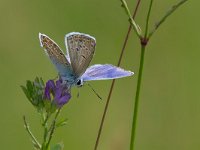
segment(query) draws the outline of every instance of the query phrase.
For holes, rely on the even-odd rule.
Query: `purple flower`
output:
[[[71,97],[70,93],[68,92],[63,92],[62,90],[58,89],[56,89],[56,91],[54,101],[56,105],[60,108],[61,107],[66,103],[68,102]]]
[[[46,82],[45,90],[44,95],[45,98],[49,100],[51,100],[51,92],[54,96],[55,93],[54,92],[56,88],[55,84],[53,80],[50,80]]]
[[[68,102],[71,97],[71,93],[70,95],[68,87],[64,84],[62,84],[62,80],[57,80],[56,83],[52,80],[48,80],[50,81],[47,81],[45,89],[44,96],[47,100],[52,100],[53,103],[59,108],[61,107]],[[51,97],[52,94],[52,99]]]

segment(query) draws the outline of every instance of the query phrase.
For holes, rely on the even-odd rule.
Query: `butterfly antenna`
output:
[[[89,83],[86,84],[92,89],[92,90],[96,95],[98,98],[102,100],[101,96],[99,95]]]
[[[80,94],[80,90],[78,88],[77,98],[79,98]]]

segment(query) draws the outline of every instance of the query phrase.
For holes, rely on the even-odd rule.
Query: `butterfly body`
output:
[[[88,68],[89,65],[93,57],[95,50],[96,45],[96,41],[95,38],[87,34],[76,32],[71,32],[65,36],[65,43],[67,51],[66,56],[60,48],[54,41],[44,34],[39,33],[40,45],[44,48],[46,53],[50,59],[51,61],[55,66],[58,72],[60,77],[67,86],[71,88],[72,86],[76,86],[78,87],[82,86],[84,82],[94,80],[104,80],[120,78],[133,75],[134,73],[130,71],[127,71],[121,68],[108,64],[101,65],[101,64],[94,65]]]

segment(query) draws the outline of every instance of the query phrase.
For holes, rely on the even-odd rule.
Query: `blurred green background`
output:
[[[41,32],[46,34],[57,42],[65,52],[64,39],[64,34],[74,31],[87,33],[95,37],[97,41],[96,55],[93,59],[91,64],[108,63],[116,65],[129,24],[125,13],[121,6],[120,0],[49,0],[36,0],[32,1],[24,0],[0,0],[0,34],[0,60],[1,76],[0,80],[1,102],[0,143],[1,149],[12,150],[22,150],[33,149],[29,138],[23,127],[22,115],[26,115],[28,121],[34,133],[41,139],[43,132],[39,124],[39,118],[36,111],[28,101],[20,88],[27,79],[33,80],[37,76],[42,77],[46,80],[56,77],[56,72],[53,66],[45,55],[43,49],[39,46],[38,33]],[[136,143],[136,150],[199,150],[200,146],[200,71],[199,67],[200,61],[200,16],[199,9],[200,1],[197,0],[188,2],[172,15],[161,27],[152,38],[147,48],[145,60],[138,120]],[[113,93],[99,145],[99,150],[128,150],[130,137],[132,115],[139,61],[140,47],[139,42],[134,33],[132,31],[122,63],[122,67],[135,72],[135,75],[131,77],[117,80]],[[112,81],[97,81],[91,83],[98,93],[105,99],[101,102],[94,94],[89,87],[85,86],[80,89],[80,98],[75,97],[78,91],[75,87],[72,92],[73,97],[69,103],[63,109],[61,116],[69,118],[68,125],[58,129],[53,139],[53,143],[62,141],[65,145],[65,150],[92,150],[95,142],[99,125],[111,82]],[[171,5],[178,1],[174,0],[163,1],[155,0],[152,11],[151,20],[152,25],[166,12]],[[143,30],[149,1],[142,0],[136,20]],[[129,0],[128,3],[131,10],[135,7],[135,0]]]

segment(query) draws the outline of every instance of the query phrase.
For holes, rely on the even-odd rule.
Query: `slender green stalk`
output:
[[[134,148],[136,132],[137,121],[139,105],[140,90],[141,88],[142,76],[144,63],[145,49],[148,42],[147,36],[148,32],[149,22],[151,12],[153,1],[154,0],[151,0],[150,3],[148,12],[147,16],[146,23],[145,33],[143,38],[141,38],[141,53],[140,58],[139,73],[138,75],[137,86],[135,100],[133,115],[132,126],[131,138],[130,145],[130,150],[133,150]]]
[[[139,101],[140,91],[142,78],[143,68],[144,63],[145,49],[145,45],[142,45],[141,48],[140,62],[139,71],[137,83],[137,89],[136,91],[135,102],[133,114],[132,127],[130,146],[130,150],[133,150],[134,148],[135,139],[136,131],[136,127],[138,112],[139,105]]]
[[[148,38],[150,38],[155,32],[164,21],[176,10],[178,9],[176,8],[178,8],[187,1],[189,0],[182,0],[180,1],[176,4],[171,7],[166,13],[155,25],[152,31],[149,33]]]
[[[26,130],[30,136],[34,143],[34,145],[37,149],[41,149],[41,145],[40,144],[32,133],[30,129],[26,120],[25,116],[23,116],[24,124]]]
[[[121,0],[122,4],[122,8],[123,6],[129,18],[129,20],[133,27],[133,29],[138,37],[139,38],[141,38],[141,31],[139,27],[134,20],[131,14],[129,9],[125,0]]]
[[[46,150],[46,144],[48,133],[48,127],[47,122],[49,118],[49,115],[44,113],[43,112],[43,117],[42,115],[43,121],[42,125],[44,129],[43,141],[42,146],[42,148],[40,149],[45,150]]]
[[[43,127],[47,122],[50,117],[50,114],[45,115],[44,113],[43,116],[43,125],[42,123]]]
[[[50,143],[54,132],[55,130],[56,121],[59,114],[60,114],[61,108],[57,110],[54,120],[53,120],[49,131],[50,133],[49,134],[49,138],[46,145],[46,149],[48,149]]]
[[[149,20],[151,12],[153,1],[154,0],[151,0],[150,3],[148,12],[146,21],[146,25],[144,38],[146,39],[147,37],[149,24]]]

